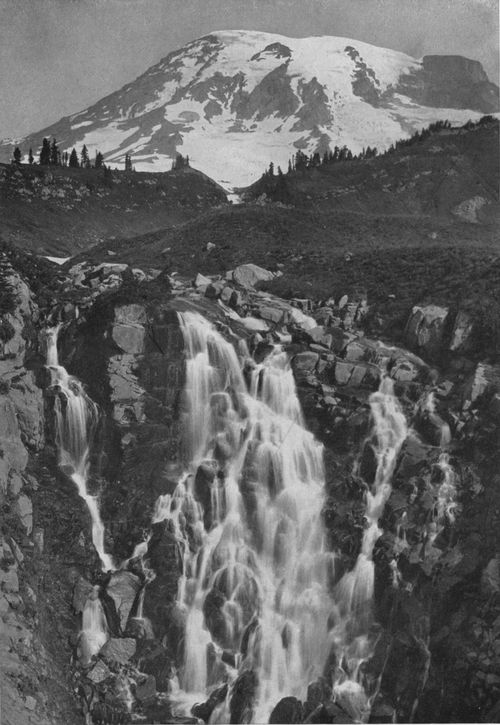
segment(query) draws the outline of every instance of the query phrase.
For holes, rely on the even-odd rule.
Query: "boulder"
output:
[[[99,660],[86,675],[87,679],[88,679],[95,684],[99,684],[107,679],[111,676],[111,672],[107,665],[101,660]]]
[[[319,355],[315,352],[306,351],[297,354],[293,357],[291,362],[294,373],[299,377],[300,377],[313,372],[319,360]]]
[[[228,684],[226,683],[213,691],[206,702],[196,704],[192,707],[191,712],[195,717],[200,719],[207,723],[209,722],[212,713],[216,706],[225,700],[228,692]]]
[[[283,310],[270,306],[262,306],[257,309],[260,317],[268,321],[276,324],[282,321],[284,314]]]
[[[124,664],[132,658],[136,650],[136,640],[131,638],[110,638],[103,647],[100,653],[104,659],[110,662],[115,662],[119,664]]]
[[[406,337],[407,343],[410,347],[418,349],[432,357],[439,353],[442,348],[446,322],[449,312],[448,308],[431,305],[425,306],[414,306],[406,327]]]
[[[291,307],[290,312],[291,323],[300,329],[305,331],[309,331],[317,327],[317,322],[311,317],[305,314],[299,308]]]
[[[156,697],[156,680],[154,675],[149,675],[138,683],[136,687],[135,694],[137,700],[142,703],[150,703],[154,701]]]
[[[31,534],[33,526],[33,507],[31,499],[22,493],[16,501],[15,508],[18,518],[25,530],[27,535]]]
[[[112,573],[106,588],[106,592],[113,600],[115,608],[120,620],[121,631],[125,631],[129,615],[132,608],[141,585],[139,578],[130,572],[125,570],[121,570]]]
[[[197,288],[206,287],[211,284],[212,280],[209,278],[199,273],[198,273],[194,281],[194,286]]]
[[[473,403],[477,400],[484,394],[490,391],[495,392],[500,392],[500,365],[491,365],[484,363],[479,363],[471,376],[467,382],[464,391],[463,399],[464,403],[468,402]]]
[[[242,286],[248,288],[254,287],[257,282],[266,281],[271,281],[274,277],[273,273],[265,269],[254,264],[245,264],[237,267],[233,270],[233,281]]]
[[[395,362],[391,369],[390,374],[393,379],[399,382],[411,382],[417,379],[419,375],[419,368],[411,361],[405,358],[398,358]]]
[[[470,349],[472,341],[471,339],[474,325],[473,320],[469,313],[462,310],[458,312],[458,313],[455,319],[450,342],[449,349],[454,352],[465,352]]]
[[[142,324],[147,322],[147,315],[145,309],[142,305],[134,303],[115,307],[115,320],[117,323],[132,324]]]
[[[114,341],[123,352],[133,354],[141,354],[144,352],[145,330],[143,326],[139,324],[129,323],[114,323],[112,330],[112,337]]]
[[[300,700],[294,697],[283,697],[274,708],[270,716],[269,721],[270,724],[288,724],[303,723],[303,706]]]
[[[267,332],[269,329],[269,324],[264,320],[252,316],[248,316],[241,319],[243,326],[248,330],[254,332]]]
[[[231,723],[252,722],[252,706],[258,687],[258,678],[254,671],[250,670],[244,670],[237,678],[234,684],[230,700]]]

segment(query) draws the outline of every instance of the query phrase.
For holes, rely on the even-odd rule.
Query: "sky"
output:
[[[42,128],[64,116],[80,110],[131,81],[164,56],[191,40],[218,29],[254,29],[298,37],[314,35],[338,35],[402,51],[418,58],[426,54],[457,54],[481,61],[491,80],[498,83],[499,0],[0,0],[0,138],[19,137]]]

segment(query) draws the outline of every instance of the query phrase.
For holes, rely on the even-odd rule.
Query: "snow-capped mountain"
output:
[[[190,156],[191,164],[227,187],[248,185],[258,177],[271,161],[284,168],[297,148],[309,153],[346,144],[354,153],[367,146],[382,149],[434,121],[446,118],[457,124],[498,110],[498,87],[490,83],[480,63],[457,56],[425,56],[421,61],[399,52],[340,37],[291,38],[262,32],[219,31],[194,41],[165,57],[134,81],[85,110],[68,117],[20,141],[23,152],[38,149],[44,136],[55,137],[62,151],[87,145],[91,158],[100,149],[109,165],[121,167],[128,152],[137,170],[159,171],[168,170],[177,152]],[[4,150],[10,154],[13,145],[4,143]]]

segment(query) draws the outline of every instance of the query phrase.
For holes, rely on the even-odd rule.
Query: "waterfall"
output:
[[[82,664],[86,667],[90,662],[92,657],[97,654],[109,638],[105,614],[99,596],[99,586],[94,586],[93,591],[87,599],[84,606],[82,617],[82,628],[79,639],[79,658]]]
[[[440,448],[444,448],[449,445],[451,438],[451,432],[448,424],[439,417],[436,410],[435,394],[432,390],[427,396],[424,405],[424,409],[429,416],[429,418],[436,428],[440,430]]]
[[[57,343],[59,326],[47,330],[46,340],[47,344],[47,366],[51,374],[51,387],[56,393],[54,404],[57,442],[60,466],[76,485],[80,497],[84,500],[90,514],[92,523],[92,541],[101,561],[103,571],[115,569],[112,558],[105,552],[104,541],[104,526],[100,516],[97,497],[90,494],[87,489],[90,447],[99,415],[98,407],[86,394],[81,383],[67,372],[59,363],[58,358]]]
[[[253,705],[253,722],[267,722],[273,708],[283,696],[306,697],[308,683],[322,675],[329,654],[328,619],[332,605],[333,555],[327,551],[321,514],[324,494],[322,447],[305,427],[287,355],[278,345],[262,363],[243,370],[234,348],[201,315],[193,312],[178,313],[186,350],[186,380],[183,405],[183,452],[187,472],[173,493],[160,497],[153,521],[170,520],[182,552],[183,566],[178,591],[178,603],[186,615],[185,660],[179,676],[182,691],[193,694],[192,702],[205,699],[207,690],[214,681],[214,669],[231,660],[229,675],[234,680],[238,671],[253,670],[258,683]],[[216,708],[211,721],[227,722],[227,705]]]
[[[336,588],[336,623],[332,631],[332,638],[337,658],[339,677],[334,686],[334,693],[337,699],[356,721],[365,722],[369,715],[371,699],[361,666],[373,654],[373,638],[370,631],[374,623],[372,611],[375,573],[373,553],[376,542],[383,532],[379,526],[379,520],[392,490],[391,482],[400,449],[407,435],[406,419],[394,394],[393,383],[389,377],[383,377],[378,391],[370,396],[370,406],[373,423],[371,441],[376,460],[376,471],[372,486],[367,486],[365,515],[366,521],[360,554],[353,570],[345,574]]]

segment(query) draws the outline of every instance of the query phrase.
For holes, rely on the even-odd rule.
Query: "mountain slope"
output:
[[[270,160],[285,165],[293,147],[309,152],[345,144],[355,152],[367,145],[381,149],[433,121],[445,118],[458,124],[478,115],[498,111],[498,88],[490,82],[479,63],[457,56],[426,56],[421,62],[405,54],[345,38],[323,37],[293,39],[269,33],[245,31],[219,31],[187,44],[147,70],[142,76],[92,106],[22,140],[19,145],[26,154],[30,146],[38,149],[43,136],[55,136],[63,150],[86,144],[91,154],[100,149],[109,165],[122,165],[126,152],[132,155],[137,170],[167,170],[177,151],[189,155],[194,165],[227,187],[247,185],[256,179]],[[4,154],[11,154],[12,144],[3,143]]]
[[[188,167],[178,170],[154,174],[117,171],[110,174],[98,169],[75,169],[63,167],[0,165],[0,239],[41,254],[63,257],[69,256],[109,238],[125,238],[182,223],[203,211],[227,203],[227,198],[222,188],[203,174]]]

